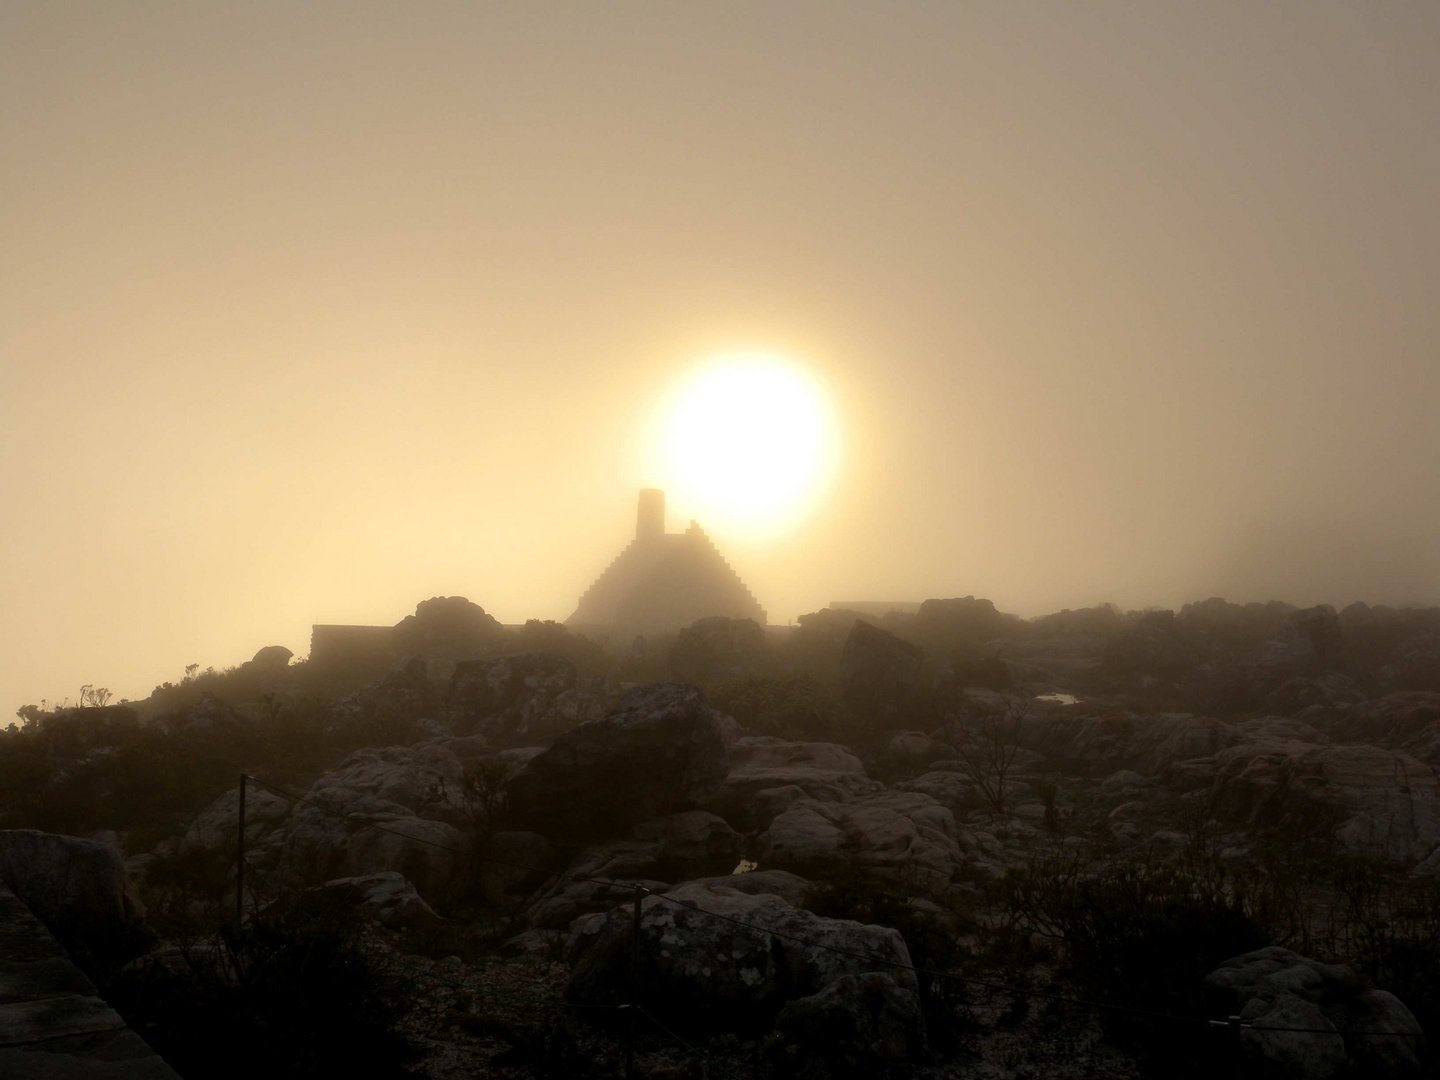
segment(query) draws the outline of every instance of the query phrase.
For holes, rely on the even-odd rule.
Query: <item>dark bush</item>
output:
[[[266,907],[240,932],[229,931],[185,951],[182,963],[155,964],[137,987],[134,975],[112,987],[111,999],[125,1018],[185,1077],[254,1077],[398,1076],[411,1051],[392,1029],[405,984],[398,972],[378,970],[360,945],[351,915],[323,893],[311,893]]]

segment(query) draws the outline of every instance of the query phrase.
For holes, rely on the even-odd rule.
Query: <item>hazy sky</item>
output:
[[[764,347],[804,363],[833,396],[844,458],[831,499],[782,538],[710,532],[777,622],[837,599],[982,595],[1023,614],[1102,601],[1173,605],[1219,592],[1236,599],[1439,601],[1440,383],[1440,6],[1432,3],[506,3],[0,3],[0,501],[0,706],[71,696],[87,681],[138,697],[191,662],[228,667],[273,642],[306,653],[311,621],[394,623],[429,595],[465,594],[505,621],[563,617],[632,532],[634,494],[658,469],[644,437],[668,388],[714,351]],[[706,514],[672,502],[671,529]]]

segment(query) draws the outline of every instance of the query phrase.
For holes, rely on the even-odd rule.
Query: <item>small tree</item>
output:
[[[113,694],[108,688],[97,687],[92,684],[86,684],[81,687],[80,694],[80,707],[92,707],[97,708],[105,706]]]
[[[1012,779],[1017,758],[1024,743],[1024,725],[1029,707],[1028,702],[1012,702],[1003,709],[985,711],[957,718],[945,727],[944,736],[966,775],[977,786],[995,816],[1005,812],[1009,783]]]
[[[509,777],[509,764],[502,759],[494,758],[468,762],[462,773],[461,800],[476,843],[483,845],[495,831],[504,813],[507,801],[507,784]]]

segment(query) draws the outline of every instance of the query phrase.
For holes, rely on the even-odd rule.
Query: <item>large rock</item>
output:
[[[331,731],[359,737],[354,741],[393,743],[412,743],[420,734],[419,721],[436,715],[439,711],[438,695],[429,679],[425,662],[418,658],[413,658],[389,672],[377,682],[360,688],[332,705],[327,726]]]
[[[795,742],[767,736],[750,736],[737,739],[729,751],[729,771],[711,804],[712,809],[742,831],[763,828],[785,807],[802,798],[843,801],[881,789],[882,785],[868,776],[859,758],[845,746],[823,742]]]
[[[673,677],[684,682],[709,683],[754,672],[764,665],[768,656],[769,648],[765,632],[754,620],[715,616],[698,620],[680,632],[669,655],[669,667]]]
[[[1343,673],[1331,672],[1315,676],[1294,676],[1283,683],[1267,698],[1267,707],[1273,712],[1284,715],[1295,715],[1305,710],[1321,709],[1327,712],[1365,701],[1368,696],[1355,680]]]
[[[1215,757],[1218,765],[1213,791],[1214,806],[1221,815],[1237,823],[1266,827],[1305,825],[1329,828],[1348,851],[1399,863],[1416,864],[1440,847],[1440,781],[1430,767],[1407,754],[1371,746],[1316,745],[1310,742],[1262,740],[1228,748]]]
[[[31,830],[0,830],[0,881],[4,882],[56,936],[71,948],[81,947],[96,956],[111,957],[127,953],[139,943],[144,910],[126,877],[121,857],[114,847],[95,841]]]
[[[619,835],[641,821],[699,807],[715,792],[726,772],[726,743],[734,738],[734,722],[706,706],[698,689],[674,684],[657,684],[630,691],[609,716],[585,723],[560,737],[551,747],[529,761],[509,783],[509,808],[514,827],[536,831],[563,845]]]
[[[948,653],[977,646],[1001,635],[1005,629],[1005,617],[997,611],[992,601],[972,596],[958,598],[925,600],[919,607],[914,623],[914,632],[938,653]]]
[[[395,650],[399,655],[458,660],[486,655],[502,649],[507,635],[503,626],[479,606],[462,597],[435,597],[418,604],[414,615],[405,617],[394,627]]]
[[[281,645],[273,645],[260,648],[251,660],[241,665],[242,670],[252,671],[257,674],[274,675],[281,673],[288,667],[293,656],[293,651]]]
[[[865,621],[856,621],[850,630],[841,655],[841,688],[846,705],[858,715],[889,730],[902,730],[916,727],[924,712],[921,673],[924,655],[919,647]]]
[[[912,792],[882,791],[845,804],[801,799],[774,819],[758,841],[758,862],[763,866],[821,878],[848,871],[899,878],[930,890],[946,887],[965,864],[953,814],[927,795]]]
[[[703,811],[688,811],[678,814],[668,815],[639,824],[631,832],[636,839],[655,843],[657,847],[656,859],[664,877],[678,881],[706,875],[724,874],[733,870],[739,861],[742,838],[719,816]]]
[[[902,992],[918,996],[918,985],[903,938],[895,929],[824,917],[793,907],[773,894],[750,895],[722,885],[695,882],[680,886],[661,896],[647,896],[641,904],[640,961],[643,1006],[715,1030],[765,1030],[786,1001],[819,993],[841,976],[878,972],[890,976]],[[606,913],[587,916],[574,924],[568,951],[573,967],[565,996],[576,1003],[619,1004],[629,1000],[632,906],[625,903]]]
[[[1391,693],[1383,697],[1334,712],[1322,721],[1338,740],[1367,743],[1392,749],[1405,750],[1433,766],[1440,766],[1440,693],[1426,692]]]
[[[1165,679],[1175,679],[1191,674],[1204,657],[1205,647],[1203,640],[1171,611],[1147,611],[1134,625],[1111,638],[1107,645],[1104,664],[1107,669],[1120,674],[1146,676]]]
[[[602,716],[608,701],[598,693],[576,694],[578,678],[573,663],[562,657],[540,653],[524,653],[456,663],[449,690],[448,714],[457,731],[477,731],[498,745],[543,745],[584,721]]]
[[[441,742],[410,747],[369,748],[354,752],[340,767],[316,781],[276,831],[261,840],[263,847],[278,854],[279,871],[286,880],[300,884],[395,870],[411,880],[427,902],[441,903],[465,888],[469,880],[470,828],[463,796],[463,763]]]
[[[741,838],[721,818],[702,811],[690,811],[649,820],[634,827],[629,838],[591,845],[574,857],[564,872],[539,890],[527,914],[537,927],[564,928],[580,915],[609,909],[624,892],[637,884],[652,889],[665,889],[678,882],[697,876],[729,874],[739,863]]]
[[[364,918],[391,929],[431,927],[441,921],[434,911],[419,895],[411,882],[398,872],[388,871],[374,874],[336,879],[325,883],[319,889],[326,895],[341,900]]]
[[[1243,735],[1221,720],[1176,713],[1148,715],[1116,710],[1079,714],[1048,709],[1025,718],[1026,745],[1044,756],[1056,770],[1069,775],[1107,776],[1121,769],[1131,769],[1145,775],[1160,775],[1177,764],[1216,753],[1243,740]]]
[[[230,847],[235,844],[239,814],[239,790],[238,786],[219,796],[193,820],[180,841],[180,854],[191,855],[204,851]],[[258,785],[248,783],[246,795],[246,847],[254,851],[287,819],[294,804],[291,799]]]
[[[1381,990],[1365,990],[1355,973],[1345,966],[1321,964],[1284,948],[1271,946],[1230,959],[1205,978],[1205,983],[1225,1015],[1238,1015],[1244,1025],[1241,1038],[1245,1058],[1257,1075],[1295,1080],[1339,1080],[1343,1077],[1364,1077],[1368,1080],[1410,1080],[1424,1075],[1419,1058],[1421,1028],[1409,1010],[1393,995]],[[1264,1030],[1268,1028],[1307,1028],[1303,1031]]]

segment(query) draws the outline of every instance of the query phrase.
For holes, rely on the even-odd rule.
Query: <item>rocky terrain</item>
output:
[[[1068,611],[1026,622],[967,596],[878,620],[824,610],[783,636],[742,621],[705,619],[668,640],[611,651],[548,624],[472,633],[489,616],[458,597],[425,602],[404,624],[408,655],[388,671],[336,664],[322,672],[271,647],[231,672],[193,673],[140,703],[28,712],[0,744],[0,876],[67,945],[114,1008],[184,1076],[305,1075],[353,1067],[365,1075],[470,1076],[1103,1077],[1238,1075],[1307,1078],[1432,1076],[1440,997],[1440,611],[1199,603],[1175,612]],[[124,856],[85,874],[55,852],[98,841]],[[240,775],[244,773],[244,876],[236,925]]]

